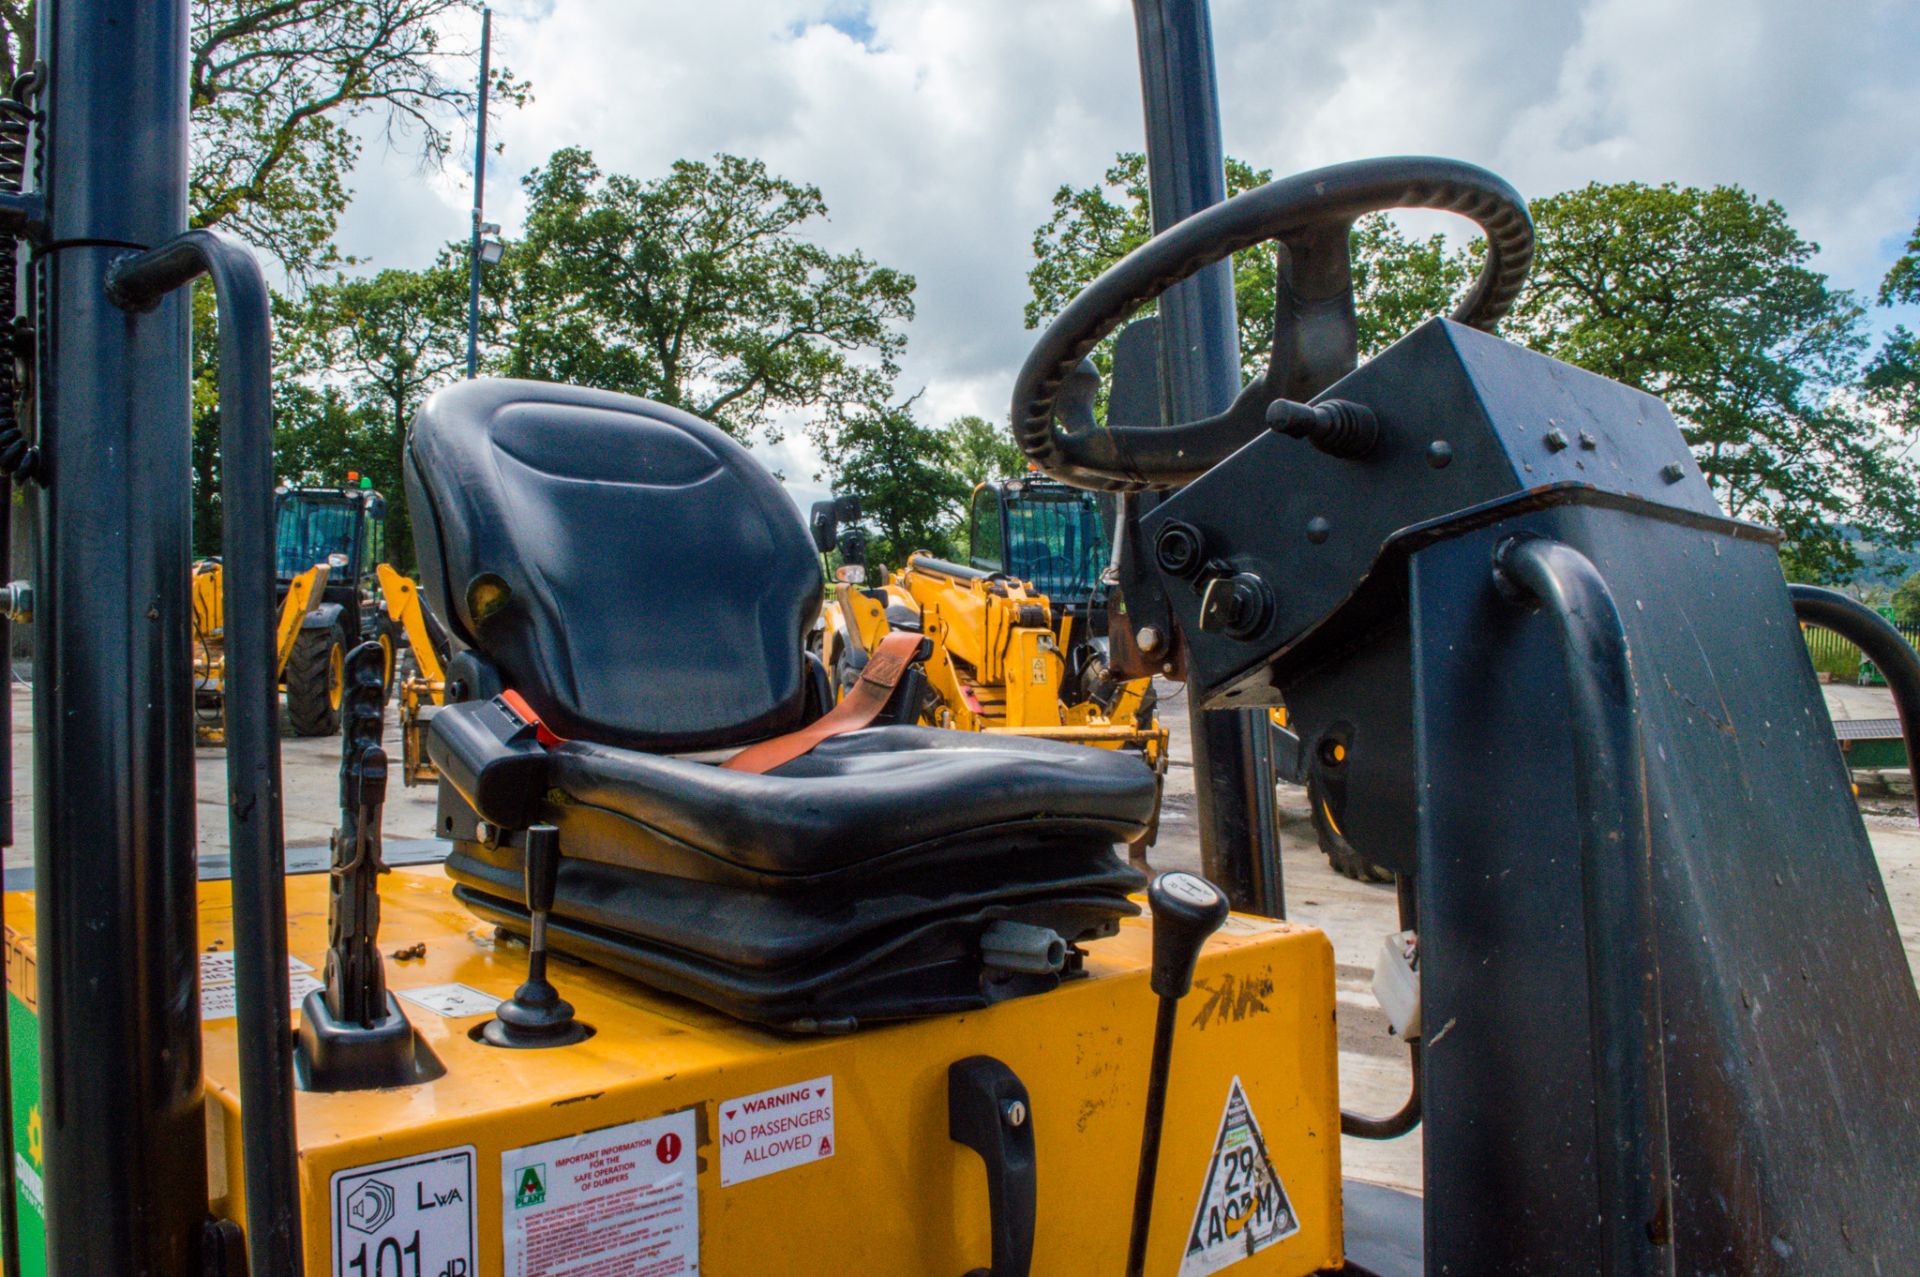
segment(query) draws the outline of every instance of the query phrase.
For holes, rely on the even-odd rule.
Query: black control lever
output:
[[[1020,1080],[1002,1061],[985,1055],[965,1058],[949,1066],[949,1137],[975,1150],[985,1163],[988,1179],[991,1240],[991,1268],[971,1270],[965,1277],[1029,1277],[1035,1233],[1037,1186],[1035,1144],[1028,1092]]]
[[[1226,895],[1206,880],[1185,872],[1167,872],[1154,879],[1147,890],[1154,931],[1150,985],[1159,1000],[1148,1084],[1146,1107],[1126,1274],[1130,1277],[1140,1277],[1143,1271],[1156,1180],[1172,1046],[1178,1003],[1190,991],[1198,956],[1208,938],[1223,925],[1229,910]]]
[[[324,985],[305,997],[295,1051],[295,1078],[303,1090],[338,1091],[394,1087],[431,1079],[442,1070],[432,1051],[419,1041],[398,1002],[387,988],[378,944],[381,921],[379,877],[389,871],[382,857],[382,821],[389,760],[384,750],[385,655],[378,643],[362,642],[344,661],[341,718],[340,822],[332,838],[329,905],[329,944],[324,967]]]
[[[555,896],[560,859],[558,831],[553,825],[535,824],[526,830],[524,855],[525,897],[530,916],[528,977],[511,998],[499,1004],[494,1019],[483,1026],[482,1039],[494,1046],[525,1049],[571,1045],[587,1038],[590,1028],[574,1018],[573,1006],[561,998],[547,977],[547,921]]]

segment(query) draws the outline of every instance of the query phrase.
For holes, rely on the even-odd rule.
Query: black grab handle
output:
[[[1037,1190],[1036,1161],[1031,1110],[1027,1090],[1011,1069],[999,1060],[985,1055],[964,1058],[949,1067],[949,1138],[975,1150],[985,1163],[988,1181],[991,1237],[991,1268],[971,1270],[966,1277],[1029,1277],[1035,1233]]]

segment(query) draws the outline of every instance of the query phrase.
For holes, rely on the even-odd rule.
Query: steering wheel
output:
[[[1533,231],[1524,201],[1506,181],[1475,165],[1435,158],[1399,157],[1355,161],[1281,179],[1204,209],[1154,237],[1103,273],[1072,300],[1042,334],[1015,380],[1012,411],[1013,432],[1025,454],[1049,475],[1078,487],[1121,492],[1188,484],[1267,428],[1266,410],[1276,399],[1307,401],[1357,366],[1357,348],[1349,248],[1350,227],[1360,215],[1397,208],[1432,208],[1462,214],[1486,234],[1488,252],[1479,277],[1451,318],[1486,331],[1510,308],[1522,285],[1533,253]],[[1094,421],[1090,351],[1141,306],[1213,263],[1266,240],[1276,242],[1277,290],[1272,357],[1267,372],[1249,384],[1226,412],[1197,421],[1168,425],[1111,423],[1103,429]]]
[[[1071,578],[1074,568],[1073,562],[1063,555],[1053,554],[1043,554],[1030,559],[1016,575],[1023,580],[1036,583],[1044,579],[1057,580]]]

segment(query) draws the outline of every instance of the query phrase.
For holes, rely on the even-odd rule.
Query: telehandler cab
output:
[[[395,617],[392,625],[376,597],[376,572],[384,568],[386,499],[356,474],[349,474],[347,485],[337,488],[279,488],[275,494],[276,657],[290,726],[300,736],[324,736],[338,731],[346,653],[363,641],[375,641],[383,653],[386,682],[393,680],[397,652],[406,632]],[[198,738],[202,744],[220,744],[224,738],[224,569],[219,559],[195,563],[192,608]]]
[[[1146,818],[1152,774],[1129,755],[895,722],[922,636],[892,635],[839,706],[802,646],[823,586],[806,527],[770,475],[720,430],[673,408],[599,390],[475,380],[436,394],[412,425],[405,467],[427,602],[449,631],[448,701],[431,720],[446,865],[387,869],[381,844],[383,656],[364,643],[346,661],[340,822],[327,875],[286,877],[275,714],[269,297],[253,254],[224,233],[185,229],[188,10],[184,0],[52,0],[41,7],[32,188],[0,195],[0,226],[31,243],[37,441],[34,892],[8,896],[8,1270],[64,1277],[883,1274],[1824,1274],[1909,1272],[1920,1235],[1919,1003],[1795,620],[1796,605],[1860,639],[1911,709],[1920,667],[1836,595],[1789,595],[1769,531],[1723,517],[1661,403],[1488,335],[1523,282],[1532,239],[1520,197],[1485,170],[1439,159],[1366,160],[1284,179],[1224,202],[1205,5],[1138,2],[1156,235],[1064,308],[1017,378],[1011,422],[1026,452],[1062,482],[1120,493],[1116,666],[1180,678],[1209,707],[1286,705],[1359,847],[1398,870],[1424,1028],[1407,1109],[1379,1120],[1339,1112],[1332,950],[1318,930],[1240,911],[1200,876],[1139,877],[1114,852]],[[198,881],[192,828],[187,283],[205,273],[219,303],[231,879]],[[1359,214],[1404,205],[1453,209],[1485,229],[1489,253],[1464,303],[1357,367],[1346,234]],[[1241,389],[1225,258],[1272,241],[1281,267],[1272,365]],[[1426,1122],[1422,1197],[1341,1183],[1341,1133],[1387,1137]],[[1085,354],[1156,294],[1160,313],[1122,335],[1109,403],[1159,405],[1093,422]],[[1279,894],[1257,840],[1211,841],[1202,854],[1236,899]],[[1201,744],[1202,779],[1225,814],[1248,759],[1226,748],[1257,710]]]

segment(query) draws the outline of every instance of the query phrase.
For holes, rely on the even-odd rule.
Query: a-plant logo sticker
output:
[[[544,1162],[524,1167],[518,1177],[515,1194],[515,1205],[516,1209],[542,1204],[547,1200],[545,1182],[546,1168]]]
[[[1239,1077],[1234,1076],[1201,1191],[1178,1277],[1198,1277],[1217,1272],[1298,1232],[1300,1224],[1284,1187],[1270,1159]]]

